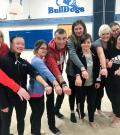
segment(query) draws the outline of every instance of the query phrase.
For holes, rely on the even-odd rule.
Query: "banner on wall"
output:
[[[56,0],[57,9],[56,7],[51,7],[53,6],[49,7],[48,8],[48,14],[57,13],[62,13],[75,12],[77,14],[78,13],[85,12],[85,7],[84,7],[78,3],[77,2],[76,0]]]
[[[93,0],[39,0],[41,1],[37,0],[36,0],[36,4],[35,2],[33,6],[32,2],[30,7],[31,11],[31,18],[51,18],[64,17],[81,16],[92,16],[93,14]]]

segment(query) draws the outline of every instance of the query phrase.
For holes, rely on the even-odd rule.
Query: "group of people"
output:
[[[70,122],[77,123],[75,112],[75,106],[81,122],[83,122],[85,117],[84,106],[85,100],[87,99],[88,110],[88,114],[89,122],[91,127],[97,127],[97,125],[94,121],[94,116],[96,109],[100,113],[102,113],[101,108],[101,104],[102,98],[104,94],[104,86],[112,106],[113,116],[113,120],[111,126],[116,127],[120,127],[120,98],[119,100],[120,92],[119,90],[120,86],[119,79],[120,81],[120,61],[119,57],[120,53],[120,25],[115,22],[109,25],[105,24],[101,25],[98,33],[100,38],[93,43],[91,35],[87,33],[87,29],[85,23],[80,20],[76,20],[72,25],[72,34],[68,38],[65,30],[61,28],[57,29],[54,34],[54,38],[47,44],[45,40],[40,40],[36,41],[35,45],[33,50],[34,56],[31,61],[31,64],[22,58],[20,56],[24,49],[25,45],[24,37],[22,37],[19,35],[15,36],[10,39],[10,48],[8,48],[4,41],[3,33],[0,30],[0,135],[14,135],[10,133],[10,127],[11,119],[13,108],[15,108],[17,121],[17,127],[18,135],[24,135],[24,121],[26,113],[27,107],[27,99],[29,103],[32,111],[30,116],[31,132],[32,135],[41,135],[41,120],[44,110],[44,92],[46,92],[46,101],[48,124],[49,128],[53,134],[59,134],[62,132],[56,127],[55,120],[55,116],[61,119],[64,119],[64,115],[60,111],[61,106],[63,102],[64,96],[66,93],[69,97],[70,115]],[[66,65],[66,71],[69,87],[67,84],[62,73],[63,71],[63,66],[66,59],[68,53],[68,59]],[[27,75],[31,76],[30,77],[28,88],[27,87]],[[54,102],[54,89],[57,95],[55,103]]]

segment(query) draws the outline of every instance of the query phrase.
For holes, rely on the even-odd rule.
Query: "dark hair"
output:
[[[33,54],[34,53],[35,55],[38,51],[38,49],[43,45],[41,44],[46,44],[48,50],[48,45],[46,41],[42,40],[37,40],[34,46]]]
[[[116,25],[118,25],[120,27],[119,23],[115,22],[112,22],[112,24],[111,22],[109,26],[112,27]]]
[[[72,34],[75,35],[74,29],[75,27],[76,26],[80,24],[84,29],[84,30],[83,34],[87,33],[87,31],[85,23],[81,20],[79,20],[75,21],[72,25]]]
[[[57,32],[59,34],[63,34],[67,32],[63,29],[61,28],[59,28],[54,32],[54,36]]]
[[[2,31],[0,29],[0,35],[2,38],[4,42],[4,35]]]
[[[19,35],[16,35],[10,38],[10,48],[11,50],[11,46],[12,44],[14,39],[17,38],[23,38],[24,40],[24,37]]]
[[[83,44],[87,39],[91,39],[90,40],[92,43],[92,38],[90,34],[86,33],[81,36],[81,41],[80,39],[81,43],[80,45],[79,43],[76,49],[77,53],[82,51],[81,44]]]
[[[83,44],[87,39],[91,39],[90,40],[92,43],[92,38],[90,34],[88,33],[86,33],[82,35],[81,38],[81,44]]]
[[[23,38],[24,40],[24,37],[19,35],[16,35],[10,38],[10,43],[12,43],[15,38]]]

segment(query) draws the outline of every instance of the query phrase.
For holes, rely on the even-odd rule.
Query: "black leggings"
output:
[[[104,95],[104,86],[102,84],[99,89],[95,90],[97,91],[96,94],[96,108],[97,110],[101,110],[101,105],[102,99]]]
[[[44,96],[43,96],[39,98],[31,98],[29,101],[31,108],[32,111],[30,119],[31,125],[31,133],[35,135],[41,135],[41,120],[44,110]]]
[[[13,111],[14,106],[15,108],[17,121],[17,125],[18,135],[24,135],[24,128],[25,122],[24,121],[26,113],[27,106],[27,102],[24,100],[25,101],[17,100],[13,102],[15,103],[9,107],[9,128],[10,126],[12,113]]]
[[[106,82],[106,86],[105,89],[106,87],[106,92],[109,99],[111,101],[113,112],[116,116],[120,118],[120,77],[118,76],[113,76],[112,78],[108,78]]]
[[[85,115],[84,110],[84,104],[87,96],[87,103],[88,113],[89,121],[92,122],[94,121],[94,114],[96,106],[96,102],[95,104],[96,98],[96,90],[94,86],[93,85],[91,86],[84,86],[75,88],[77,89],[77,98],[78,102],[80,105],[80,110],[81,118],[84,118]]]
[[[71,89],[71,95],[69,97],[69,102],[70,110],[73,111],[74,111],[75,102],[76,96],[76,89],[75,82],[75,78],[76,77],[67,75],[68,80],[69,84],[69,86]]]
[[[58,95],[56,101],[55,106],[54,103],[54,89],[51,94],[47,95],[46,105],[47,109],[48,124],[50,129],[54,128],[55,126],[55,113],[59,112],[60,109],[63,102],[64,97],[64,93],[61,94],[63,95]],[[48,80],[49,85],[51,85],[52,87],[52,85]]]

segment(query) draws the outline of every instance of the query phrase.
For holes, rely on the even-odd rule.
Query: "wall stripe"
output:
[[[58,18],[54,18],[38,19],[32,19],[28,20],[30,19],[20,20],[4,20],[6,21],[2,20],[2,22],[0,19],[0,27],[4,27],[17,26],[21,26],[36,25],[47,25],[62,24],[71,24],[76,20],[80,19],[84,21],[85,22],[93,22],[93,16],[82,16],[78,17],[74,17]],[[115,18],[115,21],[120,21],[120,14],[116,14],[114,18]]]

